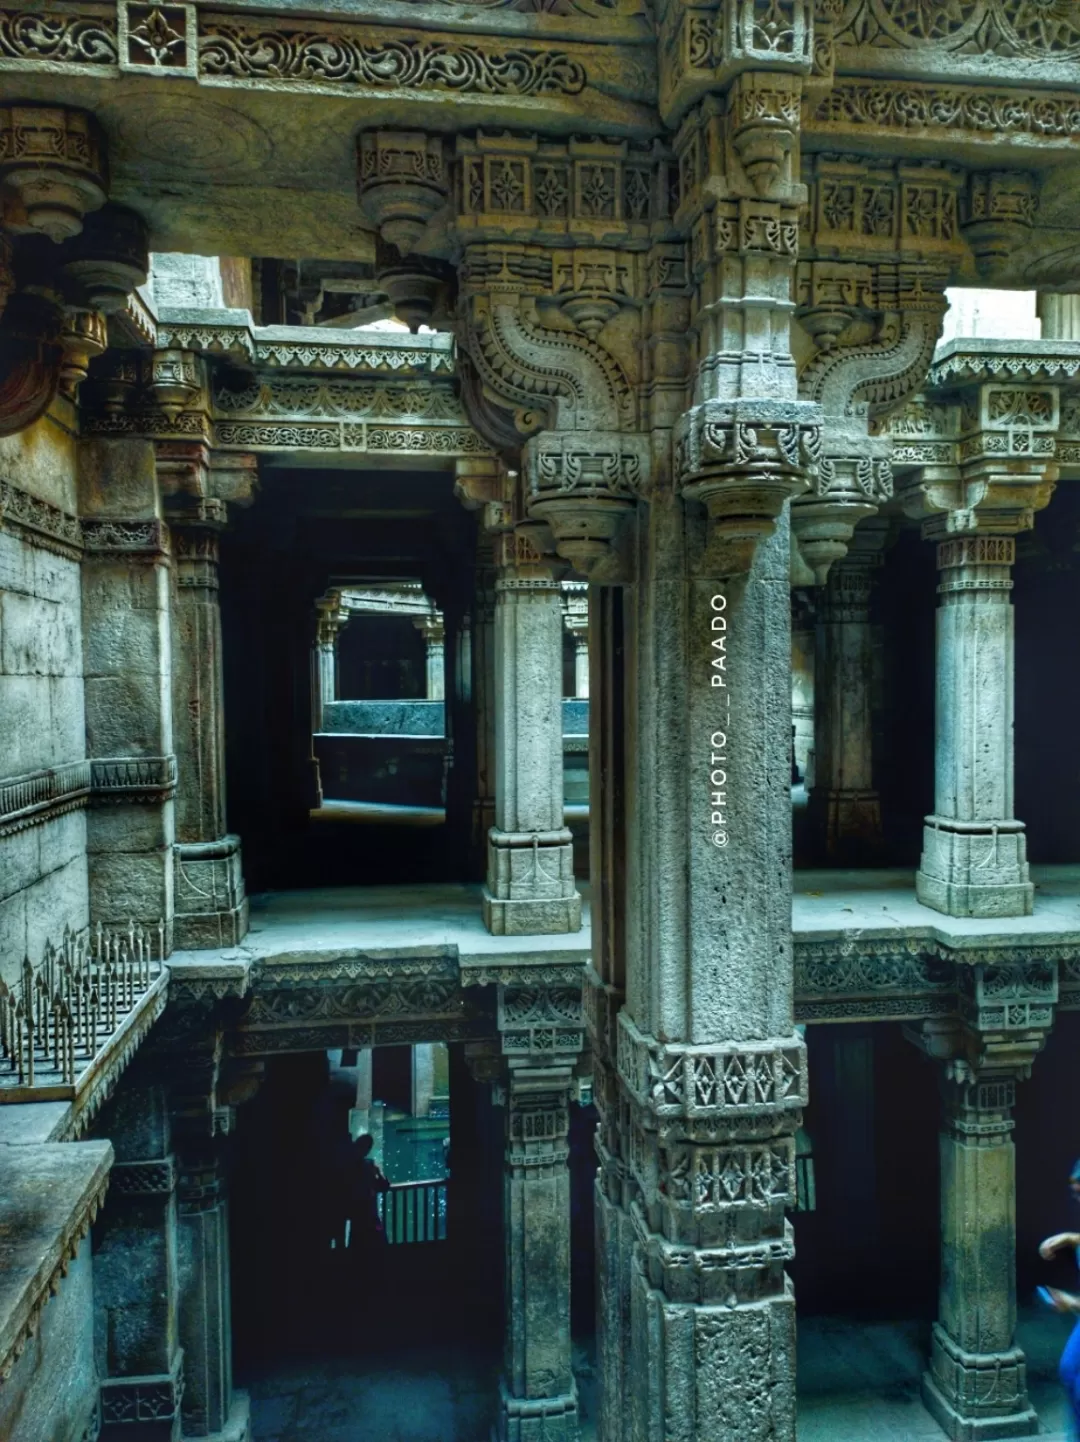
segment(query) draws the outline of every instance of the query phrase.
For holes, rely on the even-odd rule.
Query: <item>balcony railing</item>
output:
[[[145,927],[131,922],[126,929],[66,932],[59,945],[47,944],[40,964],[24,959],[18,979],[9,984],[0,979],[0,1103],[30,1100],[69,1099],[115,1049],[123,1044],[145,1008],[144,1002],[164,988],[164,925]]]
[[[442,1241],[446,1240],[446,1178],[395,1183],[379,1197],[379,1209],[387,1241],[393,1244],[422,1243]]]

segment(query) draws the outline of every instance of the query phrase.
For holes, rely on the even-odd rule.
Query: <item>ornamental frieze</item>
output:
[[[1080,11],[1068,0],[947,0],[845,0],[835,25],[834,38],[841,63],[844,49],[870,47],[874,49],[930,50],[976,56],[1073,59],[1080,55]]]

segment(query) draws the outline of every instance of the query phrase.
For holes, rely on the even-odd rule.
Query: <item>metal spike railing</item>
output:
[[[131,921],[125,929],[106,929],[99,924],[94,931],[73,932],[67,928],[59,945],[48,943],[37,967],[25,958],[17,981],[9,985],[0,978],[0,1098],[5,1087],[39,1087],[74,1084],[78,1074],[84,1070],[162,971],[165,937],[164,923],[146,927]]]

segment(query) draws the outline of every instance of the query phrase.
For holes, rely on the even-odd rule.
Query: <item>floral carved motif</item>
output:
[[[981,88],[961,88],[853,79],[839,83],[823,97],[809,117],[810,126],[866,127],[907,131],[952,129],[985,134],[1022,134],[1051,137],[1066,137],[1080,134],[1080,96],[1066,93],[1024,93]]]
[[[380,89],[429,88],[494,95],[579,95],[588,81],[584,67],[564,52],[523,47],[491,52],[472,44],[410,37],[366,44],[361,32],[355,34],[281,29],[273,32],[227,22],[223,17],[206,16],[201,22],[199,46],[200,73],[209,77],[294,80],[327,84],[372,86]]]
[[[74,14],[48,15],[26,11],[0,11],[0,58],[32,62],[44,60],[77,64],[115,65],[119,56],[115,17],[106,14],[83,17]]]

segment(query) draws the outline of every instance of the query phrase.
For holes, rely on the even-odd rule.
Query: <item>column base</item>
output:
[[[174,946],[178,949],[206,949],[236,945],[248,931],[248,906],[242,874],[239,837],[229,835],[212,842],[178,843],[174,847],[176,873],[175,882]]]
[[[916,897],[922,904],[945,914],[961,917],[1000,917],[1032,915],[1034,889],[1030,880],[1023,823],[1011,821],[988,823],[976,829],[955,829],[947,819],[934,817],[925,825],[922,860],[916,876]]]
[[[1026,1360],[1020,1348],[997,1354],[971,1354],[960,1349],[939,1324],[934,1324],[931,1369],[922,1376],[922,1402],[944,1432],[956,1442],[979,1442],[1036,1435],[1040,1432],[1039,1418],[1029,1402],[1026,1385]]]
[[[183,1388],[182,1354],[177,1353],[171,1373],[104,1379],[100,1389],[102,1426],[100,1436],[101,1442],[177,1442],[180,1437],[180,1401]]]
[[[574,933],[580,931],[582,918],[580,894],[575,892],[572,897],[542,900],[522,900],[495,898],[485,886],[482,895],[482,913],[485,926],[492,935],[529,935]]]
[[[252,1442],[250,1398],[246,1392],[238,1391],[234,1393],[228,1421],[221,1430],[208,1434],[200,1434],[198,1442]],[[182,1442],[189,1442],[189,1435],[186,1431],[182,1436]],[[193,1440],[196,1434],[189,1434]]]
[[[872,856],[882,845],[882,826],[879,794],[875,791],[833,790],[823,792],[814,787],[810,793],[808,808],[809,825],[814,837],[814,842],[826,859],[864,859]]]
[[[499,1421],[492,1434],[492,1442],[577,1442],[580,1436],[578,1399],[576,1385],[572,1385],[571,1392],[554,1397],[527,1399],[511,1396],[506,1389],[505,1382],[501,1380]]]
[[[577,932],[581,927],[581,898],[575,887],[571,833],[567,830],[539,833],[507,833],[492,827],[488,840],[488,880],[482,894],[483,924],[494,935],[558,934]]]

